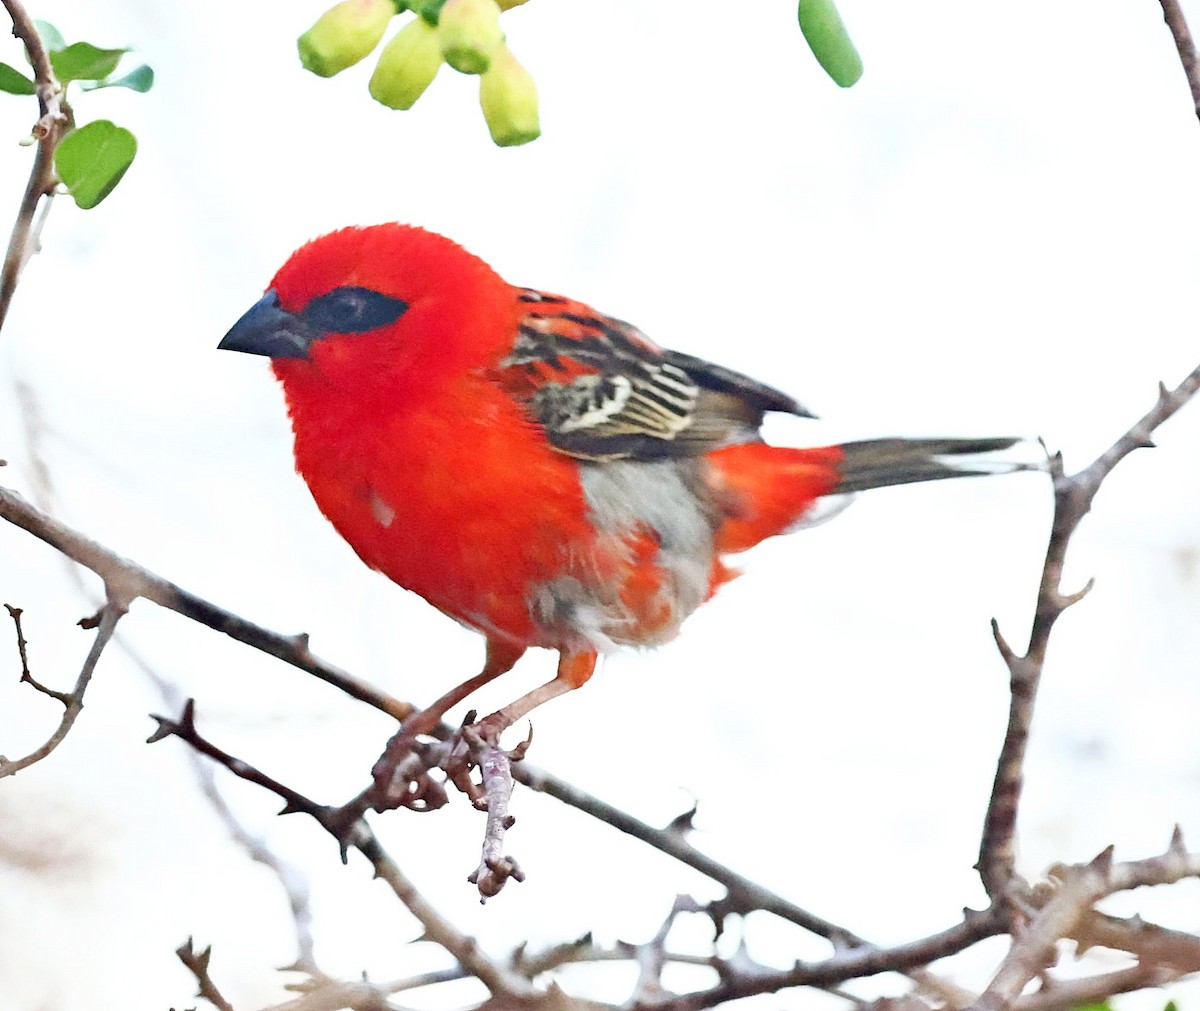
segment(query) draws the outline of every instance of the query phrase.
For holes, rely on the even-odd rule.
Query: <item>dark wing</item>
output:
[[[582,303],[524,288],[517,296],[528,307],[511,353],[500,363],[499,381],[546,431],[552,445],[563,453],[584,459],[648,459],[700,455],[723,444],[756,440],[765,411],[777,411],[810,417],[810,413],[788,395],[733,371],[693,357],[659,348],[632,325],[601,315]]]

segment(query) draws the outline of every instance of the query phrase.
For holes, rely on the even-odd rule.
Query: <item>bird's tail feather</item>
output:
[[[880,487],[975,475],[1007,473],[1031,468],[1031,464],[988,459],[988,455],[1007,449],[1022,440],[1011,438],[963,439],[892,439],[853,442],[844,445],[802,449],[755,443],[737,444],[707,453],[709,483],[723,515],[717,534],[717,550],[725,554],[743,551],[766,538],[819,522],[824,514],[819,512],[818,500]]]
[[[847,443],[842,447],[843,455],[839,468],[841,478],[833,490],[834,494],[850,493],[880,487],[960,477],[1008,473],[1029,468],[1029,464],[981,458],[1010,448],[1022,440],[1015,438],[982,438],[976,439],[946,438],[910,439],[888,438]]]

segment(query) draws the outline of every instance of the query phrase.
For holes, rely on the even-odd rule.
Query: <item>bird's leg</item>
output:
[[[404,720],[398,730],[388,742],[383,753],[372,768],[372,775],[385,803],[395,807],[410,791],[410,785],[427,776],[429,768],[414,749],[417,737],[431,733],[448,710],[476,690],[511,669],[524,652],[524,648],[504,641],[489,639],[484,667],[479,674],[450,690],[425,709],[413,713]]]
[[[447,692],[425,709],[413,713],[404,720],[396,736],[413,737],[431,733],[448,710],[478,689],[511,669],[523,654],[526,648],[503,641],[488,638],[485,664],[481,672]]]
[[[586,683],[594,672],[598,657],[596,651],[570,652],[561,651],[555,679],[527,693],[508,705],[494,712],[476,725],[482,736],[494,742],[498,739],[501,732],[542,704],[579,687]]]

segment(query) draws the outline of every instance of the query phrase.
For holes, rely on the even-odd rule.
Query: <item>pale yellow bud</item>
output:
[[[540,134],[537,91],[531,76],[506,46],[502,46],[493,56],[490,67],[480,78],[480,104],[494,143],[500,146],[517,146],[536,139]]]
[[[313,26],[298,39],[297,44],[302,66],[321,77],[330,77],[365,58],[381,40],[388,23],[396,12],[395,0],[343,0],[322,15]]]
[[[440,11],[437,30],[443,58],[454,69],[467,74],[481,74],[487,70],[494,53],[503,45],[504,37],[499,24],[500,8],[496,0],[448,0]]]
[[[377,101],[393,109],[405,110],[410,109],[433,81],[442,63],[442,58],[436,30],[420,17],[416,17],[402,28],[384,47],[369,83],[370,94]]]

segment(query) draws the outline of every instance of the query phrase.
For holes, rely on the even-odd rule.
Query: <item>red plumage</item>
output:
[[[590,677],[598,652],[617,644],[653,645],[674,637],[682,621],[731,575],[722,558],[799,525],[821,495],[980,472],[938,459],[1005,448],[1014,440],[888,440],[809,449],[767,446],[757,434],[765,411],[808,413],[787,395],[727,369],[656,346],[636,329],[570,299],[509,285],[482,261],[441,236],[399,224],[338,231],[300,248],[276,275],[267,294],[228,334],[221,347],[269,355],[285,394],[295,436],[295,463],[320,508],[363,561],[488,638],[489,658],[483,672],[432,706],[429,720],[510,665],[531,645],[560,651],[559,678],[490,717],[495,730]]]

